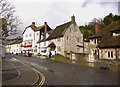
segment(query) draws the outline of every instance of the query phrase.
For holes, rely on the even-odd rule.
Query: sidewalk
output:
[[[72,64],[84,67],[91,68],[98,70],[101,70],[99,64],[100,63],[93,62],[95,63],[91,63],[84,60],[75,60],[62,58],[49,58],[51,59],[44,57],[46,56],[39,56],[41,57],[37,57],[43,59],[48,59],[52,61],[64,63]],[[114,64],[111,64],[110,67],[109,71],[112,72],[117,72],[118,74],[118,65]]]
[[[37,73],[34,71],[29,67],[24,65],[17,61],[8,59],[3,59],[2,62],[2,87],[7,86],[13,85],[12,86],[18,85],[21,86],[21,85],[24,86],[31,86],[36,84],[39,79],[40,81],[40,79]]]

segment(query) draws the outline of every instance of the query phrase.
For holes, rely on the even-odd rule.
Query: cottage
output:
[[[102,32],[102,38],[99,44],[98,45],[99,51],[100,53],[99,58],[102,59],[108,59],[115,60],[120,59],[120,24],[119,26],[120,21],[115,21],[113,22],[102,30],[105,30],[100,32]]]
[[[44,28],[40,30],[40,37],[37,43],[39,43],[40,50],[39,51],[40,55],[48,55],[49,52],[48,51],[47,47],[49,43],[49,41],[46,41],[46,37],[47,39],[52,32],[52,29],[48,26],[47,22],[44,22],[45,27]]]
[[[90,53],[94,52],[94,56],[95,54],[97,58],[102,59],[109,59],[114,60],[120,58],[120,39],[119,41],[120,37],[120,25],[117,24],[120,22],[120,21],[113,21],[112,23],[107,26],[103,29],[102,28],[100,32],[99,28],[100,29],[98,26],[98,23],[95,29],[96,33],[93,35],[89,37],[90,41],[91,48],[91,52]]]
[[[65,56],[67,56],[71,58],[73,53],[83,53],[83,35],[80,30],[78,26],[75,21],[75,16],[72,16],[71,19],[72,20],[68,22],[58,26],[55,28],[47,39],[48,42],[49,40],[49,45],[47,46],[52,53],[52,55],[56,54],[57,53],[61,54]]]
[[[97,46],[100,42],[101,39],[100,26],[98,22],[95,24],[95,34],[89,37],[90,42],[89,45],[89,50],[90,48],[89,54],[93,54],[95,57],[96,58],[100,57],[99,56],[99,51],[97,47]]]

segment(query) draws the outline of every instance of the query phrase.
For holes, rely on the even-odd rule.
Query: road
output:
[[[6,56],[10,58],[15,58],[22,62],[23,63],[27,64],[27,65],[31,66],[40,72],[45,76],[45,80],[44,85],[118,85],[118,73],[115,73],[103,70],[97,70],[89,68],[79,66],[75,65],[62,63],[56,62],[50,60],[46,60],[38,58],[30,57],[19,56],[17,55],[7,54]]]

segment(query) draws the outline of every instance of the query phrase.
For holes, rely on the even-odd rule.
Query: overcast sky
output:
[[[77,24],[79,25],[83,25],[91,21],[92,21],[93,18],[102,18],[109,14],[109,13],[118,14],[118,1],[120,0],[6,0],[9,2],[14,5],[14,6],[16,9],[16,15],[20,18],[23,23],[20,27],[20,29],[18,29],[23,31],[25,27],[29,25],[34,21],[36,24],[36,26],[44,25],[42,24],[46,21],[51,28],[53,29],[57,26],[64,23],[69,21],[71,20],[71,16],[74,15],[76,19]]]

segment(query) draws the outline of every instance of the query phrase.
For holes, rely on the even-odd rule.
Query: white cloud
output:
[[[102,2],[101,0],[97,0],[97,3],[96,0],[92,0],[91,2],[87,0],[81,0],[83,1],[76,0],[72,0],[68,1],[64,0],[48,0],[50,1],[44,0],[41,1],[37,0],[9,0],[16,8],[16,13],[20,18],[23,22],[24,24],[19,28],[23,29],[30,24],[31,24],[32,21],[35,21],[37,26],[42,25],[46,20],[51,27],[52,28],[54,28],[60,24],[64,23],[71,20],[72,19],[70,19],[73,14],[75,15],[77,24],[80,25],[90,21],[94,18],[102,18],[110,13],[117,14],[118,14],[118,8],[117,3],[113,3],[119,1],[117,0],[112,0],[110,1],[106,0],[102,1],[105,3],[100,3]],[[108,2],[105,2],[106,1]]]

